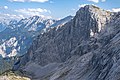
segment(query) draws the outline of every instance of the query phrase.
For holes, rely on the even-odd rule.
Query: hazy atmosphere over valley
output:
[[[120,80],[120,0],[1,0],[0,3],[0,80]]]

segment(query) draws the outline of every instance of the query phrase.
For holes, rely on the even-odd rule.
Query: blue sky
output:
[[[53,18],[57,19],[62,18],[69,15],[75,15],[76,12],[80,7],[81,6],[85,4],[93,4],[98,6],[104,9],[114,11],[120,11],[120,0],[0,0],[0,16],[1,18],[5,17],[18,18],[30,17],[31,16],[37,15],[48,18]]]

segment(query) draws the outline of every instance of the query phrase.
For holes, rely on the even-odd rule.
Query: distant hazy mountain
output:
[[[15,24],[17,23],[17,20],[9,19],[3,19],[1,20],[0,21],[0,32],[4,31],[6,28],[12,28],[16,26]]]
[[[0,23],[0,32],[4,30],[5,30],[6,26],[6,24],[2,23]]]
[[[44,19],[38,16],[34,16],[32,17],[19,20],[21,21],[12,20],[6,23],[2,21],[0,24],[1,31],[0,32],[0,53],[2,56],[3,57],[9,57],[18,55],[18,56],[23,54],[26,53],[26,52],[32,43],[32,42],[35,37],[36,36],[40,33],[44,33],[52,27],[61,26],[59,25],[64,25],[64,24],[72,19],[72,16],[69,16],[63,19],[59,20],[48,19]]]

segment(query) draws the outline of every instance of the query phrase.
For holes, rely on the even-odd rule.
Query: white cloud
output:
[[[47,2],[49,0],[28,0],[31,2]]]
[[[106,0],[87,0],[95,3],[99,3],[101,1],[101,2],[105,2]]]
[[[50,0],[10,0],[8,1],[15,2],[39,2],[43,3],[48,1]]]
[[[51,13],[51,11],[46,9],[36,8],[30,8],[26,9],[19,9],[14,11],[26,14],[32,14],[30,15],[34,14],[32,15],[38,15],[42,13]]]
[[[8,1],[15,2],[25,2],[25,0],[10,0]]]
[[[87,0],[89,1],[97,3],[100,1],[98,0]]]
[[[120,8],[113,8],[112,11],[115,12],[120,12]]]
[[[7,14],[4,14],[0,13],[0,20],[5,19],[9,19],[7,20],[12,19],[14,19],[19,20],[25,17],[22,15],[9,14],[5,13]]]
[[[23,17],[25,16],[21,15],[9,14],[2,14],[5,15],[7,17],[9,17],[11,19],[18,19],[25,18]]]
[[[32,16],[40,16],[44,18],[53,18],[50,16],[46,16],[42,15],[42,13],[46,14],[45,13],[51,14],[51,11],[46,9],[36,8],[30,8],[26,9],[19,9],[14,11],[24,15],[25,16],[29,17]]]
[[[19,17],[23,19],[24,18],[26,18],[24,16],[20,14],[19,16],[18,14]]]
[[[8,6],[0,6],[0,9],[8,9]]]
[[[78,8],[85,7],[87,5],[89,5],[98,6],[94,4],[82,4],[77,6],[80,7]]]
[[[82,4],[77,6],[80,7],[80,8],[85,6],[89,4]]]
[[[4,6],[4,9],[8,9],[8,6]]]

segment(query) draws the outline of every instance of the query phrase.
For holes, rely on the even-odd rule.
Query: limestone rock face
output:
[[[50,31],[44,34],[38,36],[34,41],[32,45],[28,51],[28,53],[23,56],[15,66],[14,64],[14,69],[18,68],[18,69],[23,71],[27,76],[31,77],[32,80],[118,80],[120,79],[120,75],[119,71],[120,71],[119,67],[120,51],[120,13],[114,13],[103,10],[95,6],[91,5],[87,5],[79,10],[74,18],[63,26],[51,29]]]
[[[39,62],[40,65],[45,65],[51,62],[63,62],[67,60],[67,59],[73,55],[74,54],[70,54],[72,50],[74,50],[78,45],[82,43],[82,41],[85,41],[90,39],[90,34],[92,30],[94,34],[96,34],[100,31],[99,30],[100,27],[105,25],[105,24],[108,20],[110,18],[108,13],[97,8],[93,6],[87,6],[85,7],[80,9],[77,13],[73,20],[72,20],[63,26],[57,29],[55,28],[51,30],[47,33],[42,35],[39,35],[35,41],[34,40],[33,44],[30,49],[28,53],[34,54],[32,58],[34,61]],[[105,20],[101,20],[103,17]]]

